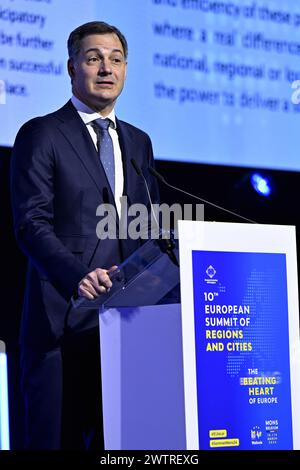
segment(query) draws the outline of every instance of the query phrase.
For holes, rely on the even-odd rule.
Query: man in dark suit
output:
[[[129,205],[139,202],[149,206],[143,182],[129,161],[133,158],[142,170],[148,182],[153,202],[158,202],[158,190],[147,169],[153,164],[152,144],[146,133],[114,117],[114,105],[123,88],[127,65],[127,42],[122,33],[115,27],[102,22],[91,22],[76,28],[70,35],[68,41],[68,69],[71,79],[73,96],[70,101],[57,111],[31,120],[22,126],[16,138],[12,156],[11,179],[12,201],[16,237],[29,262],[20,337],[21,351],[22,388],[25,400],[26,422],[26,447],[32,449],[103,449],[98,318],[98,309],[74,309],[71,299],[75,297],[94,299],[111,288],[110,272],[139,246],[139,240],[99,239],[95,231],[99,220],[95,211],[101,203],[112,203],[116,210],[117,232],[120,214],[120,196],[127,195]],[[100,118],[109,118],[109,137],[113,150],[114,182],[112,186],[98,153],[99,136],[93,121]]]

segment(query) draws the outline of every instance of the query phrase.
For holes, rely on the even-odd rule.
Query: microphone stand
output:
[[[202,198],[186,191],[171,184],[166,181],[165,178],[152,167],[148,167],[151,174],[164,184],[169,187],[173,189],[198,200],[204,203],[216,208],[220,210],[228,213],[249,223],[256,224],[258,223],[239,214],[232,211]]]
[[[179,263],[174,252],[174,240],[170,238],[163,238],[159,237],[157,241],[161,251],[167,254],[172,262],[179,268]],[[143,180],[146,190],[151,209],[152,215],[160,236],[161,230],[154,209],[149,188],[147,181],[141,169],[136,162],[132,157],[131,162],[138,176],[140,176]]]

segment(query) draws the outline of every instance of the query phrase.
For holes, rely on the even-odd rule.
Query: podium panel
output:
[[[180,304],[161,305],[111,309],[100,312],[100,334],[105,446],[107,450],[147,450],[181,450],[186,448],[185,437],[184,395],[182,355],[181,314]]]
[[[104,428],[106,449],[117,450],[128,449],[132,450],[143,449],[185,449],[184,387],[183,382],[182,347],[179,270],[178,255],[178,241],[170,232],[160,232],[161,238],[148,240],[116,269],[111,273],[112,287],[108,293],[93,301],[80,298],[73,305],[78,308],[99,308],[99,317]]]

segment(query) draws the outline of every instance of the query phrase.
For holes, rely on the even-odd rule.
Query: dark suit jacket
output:
[[[70,310],[70,298],[76,292],[79,281],[89,272],[97,267],[106,268],[119,263],[136,249],[140,242],[129,240],[99,240],[96,234],[96,228],[99,218],[96,214],[96,207],[103,202],[114,204],[114,200],[96,150],[86,126],[70,101],[56,112],[31,120],[22,126],[16,138],[12,156],[11,181],[12,203],[16,238],[20,246],[28,257],[29,261],[21,329],[21,341],[25,346],[46,349],[51,348],[60,339],[64,332],[67,311],[69,324],[76,329],[86,328],[97,321],[97,310]],[[117,120],[117,129],[122,153],[124,172],[124,195],[128,195],[128,204],[139,203],[149,204],[143,181],[136,173],[129,159],[134,158],[145,174],[152,193],[153,203],[158,201],[157,185],[149,173],[148,166],[153,164],[152,146],[148,135],[130,124]]]

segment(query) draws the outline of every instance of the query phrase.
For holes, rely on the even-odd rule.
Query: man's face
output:
[[[117,35],[112,32],[107,34],[95,34],[87,36],[82,40],[79,54],[74,59],[69,59],[68,66],[69,74],[72,80],[72,91],[75,96],[94,110],[101,113],[103,115],[107,115],[113,108],[115,103],[123,88],[126,75],[126,71],[127,65],[122,45]]]

